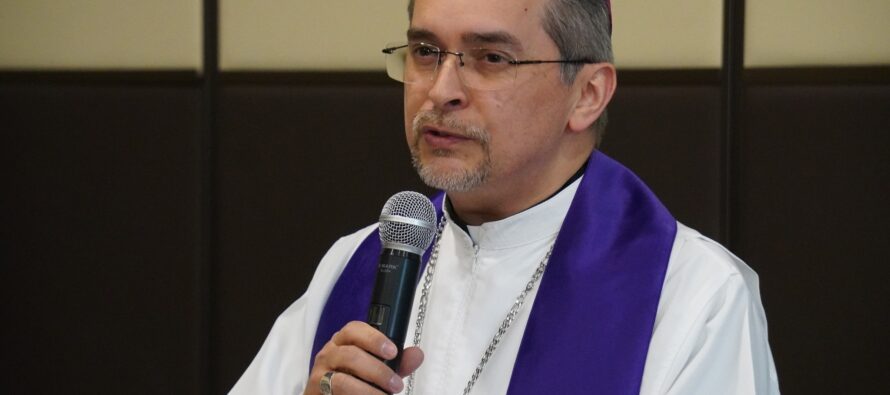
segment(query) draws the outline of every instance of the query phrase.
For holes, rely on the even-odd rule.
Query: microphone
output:
[[[396,372],[400,363],[420,268],[421,256],[430,245],[436,232],[436,216],[434,207],[427,197],[417,192],[405,191],[394,195],[387,201],[382,210],[379,221],[379,232],[383,249],[380,257],[367,323],[379,330],[395,343],[399,354],[393,359],[384,362]]]

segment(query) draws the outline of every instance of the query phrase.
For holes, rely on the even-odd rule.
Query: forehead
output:
[[[444,45],[458,45],[492,41],[501,42],[515,46],[519,49],[526,49],[546,45],[550,40],[542,26],[542,18],[547,0],[416,0],[409,30],[409,39],[437,40]]]

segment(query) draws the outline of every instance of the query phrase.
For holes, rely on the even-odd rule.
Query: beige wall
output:
[[[201,0],[0,0],[0,69],[199,69],[201,64]]]
[[[336,8],[329,2],[270,0],[259,2],[248,2],[237,0],[221,0],[221,68],[225,70],[270,69],[318,70],[325,69],[354,70],[380,70],[383,66],[383,57],[379,50],[388,42],[402,40],[408,24],[406,10],[407,0],[338,0]],[[721,56],[721,34],[722,0],[684,0],[684,7],[677,7],[674,2],[638,0],[615,1],[615,27],[614,37],[616,60],[620,67],[719,67]]]
[[[382,70],[384,58],[380,50],[389,42],[403,39],[407,26],[407,0],[338,0],[334,1],[280,0],[248,1],[240,0],[221,0],[220,55],[220,67],[224,70],[270,69],[279,70]]]
[[[614,30],[613,35],[613,44],[617,66],[623,68],[720,68],[722,54],[722,0],[617,0],[612,2]]]
[[[201,68],[201,0],[0,0],[0,69],[132,69]],[[332,2],[304,0],[220,0],[220,65],[223,70],[382,70],[383,57],[379,50],[388,42],[401,39],[407,26],[406,0],[339,0]],[[860,65],[890,65],[890,0],[783,0],[747,0],[746,63],[749,67]],[[617,64],[623,68],[716,68],[720,66],[722,34],[722,0],[618,0],[614,2],[615,29],[613,36]]]
[[[746,67],[850,65],[890,65],[890,0],[782,0],[746,0]]]

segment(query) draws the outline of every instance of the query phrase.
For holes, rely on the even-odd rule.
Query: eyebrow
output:
[[[408,41],[427,41],[436,42],[438,41],[437,37],[434,33],[430,31],[425,29],[415,28],[409,28],[407,32],[407,37]]]
[[[515,50],[522,50],[522,45],[517,37],[505,31],[494,31],[490,32],[477,32],[465,33],[461,35],[461,39],[464,44],[472,44],[476,45],[485,44],[492,44],[505,45]],[[407,32],[407,37],[409,41],[422,41],[434,43],[439,43],[438,36],[430,30],[419,28],[409,28]]]
[[[463,42],[473,44],[492,44],[505,45],[517,50],[521,49],[522,45],[516,36],[504,31],[492,31],[494,32],[476,33],[466,33],[461,36]]]

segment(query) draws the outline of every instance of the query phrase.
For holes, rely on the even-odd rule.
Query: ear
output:
[[[615,67],[609,63],[599,63],[597,64],[589,64],[580,70],[576,78],[575,84],[580,84],[580,95],[569,117],[568,129],[573,132],[579,132],[587,130],[600,116],[606,108],[612,97],[617,85],[617,79]]]

